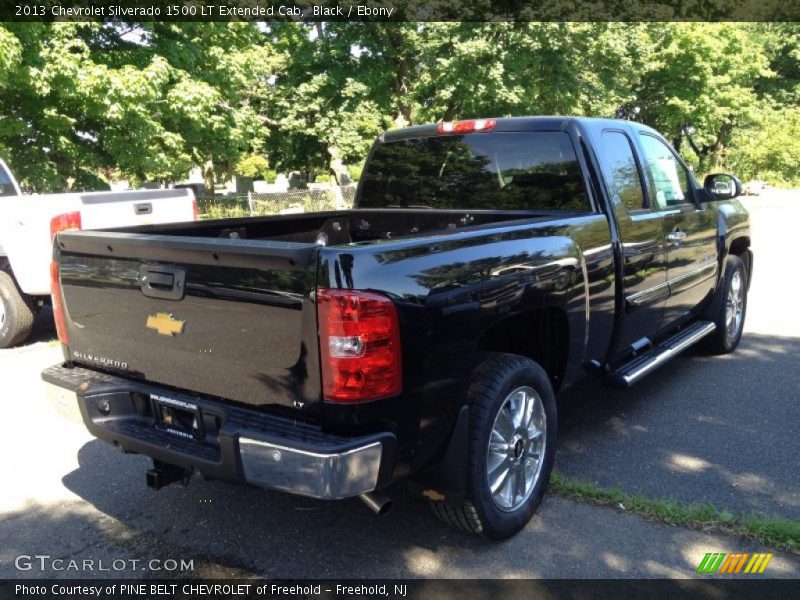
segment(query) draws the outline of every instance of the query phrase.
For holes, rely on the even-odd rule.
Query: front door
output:
[[[716,240],[716,212],[698,203],[698,196],[691,175],[670,147],[660,139],[647,133],[640,133],[639,140],[646,160],[651,200],[665,215],[663,223],[667,245],[667,278],[671,294],[665,304],[664,325],[670,324],[685,316],[713,291],[718,270]]]

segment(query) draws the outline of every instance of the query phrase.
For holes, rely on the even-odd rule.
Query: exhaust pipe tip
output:
[[[362,494],[359,497],[377,516],[384,516],[391,510],[393,503],[391,499],[385,493],[375,491]]]

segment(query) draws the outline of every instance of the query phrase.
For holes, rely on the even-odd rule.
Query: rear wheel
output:
[[[488,353],[474,372],[469,393],[470,419],[468,486],[466,502],[456,505],[438,502],[431,503],[433,510],[442,520],[461,529],[496,539],[505,539],[517,533],[529,522],[541,500],[552,468],[557,430],[555,397],[549,378],[538,364],[528,358],[510,354]]]
[[[30,299],[20,291],[12,277],[6,271],[0,271],[0,348],[7,348],[23,342],[29,335],[33,326],[34,314]]]
[[[736,349],[741,339],[747,306],[747,271],[743,261],[739,257],[731,255],[727,259],[720,294],[712,305],[710,317],[716,323],[716,330],[707,339],[706,349],[715,354],[722,354],[731,352]]]

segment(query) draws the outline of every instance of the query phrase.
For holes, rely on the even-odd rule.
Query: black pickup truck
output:
[[[156,488],[197,475],[327,499],[361,496],[377,513],[388,508],[387,485],[402,480],[431,502],[437,516],[456,526],[497,539],[511,536],[527,524],[544,494],[555,452],[557,425],[555,394],[587,374],[606,384],[627,387],[697,341],[718,354],[735,350],[741,335],[752,268],[748,215],[736,199],[742,187],[730,174],[710,175],[701,187],[676,152],[655,130],[627,121],[556,117],[476,119],[389,131],[377,140],[366,163],[353,210],[152,226],[104,231],[60,232],[55,240],[52,285],[54,312],[65,361],[43,372],[51,391],[77,403],[89,432],[125,451],[153,457],[146,483]]]

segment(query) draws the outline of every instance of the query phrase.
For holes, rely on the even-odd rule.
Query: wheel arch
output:
[[[554,391],[558,391],[565,379],[570,353],[570,328],[568,314],[563,308],[554,306],[531,309],[496,322],[486,329],[480,337],[476,348],[478,353],[487,352],[498,352],[521,355],[532,359],[542,367],[550,378]]]
[[[729,245],[728,254],[739,257],[744,263],[747,274],[747,288],[749,289],[752,277],[753,257],[752,252],[750,248],[751,242],[750,236],[746,235],[742,235],[732,239]]]

